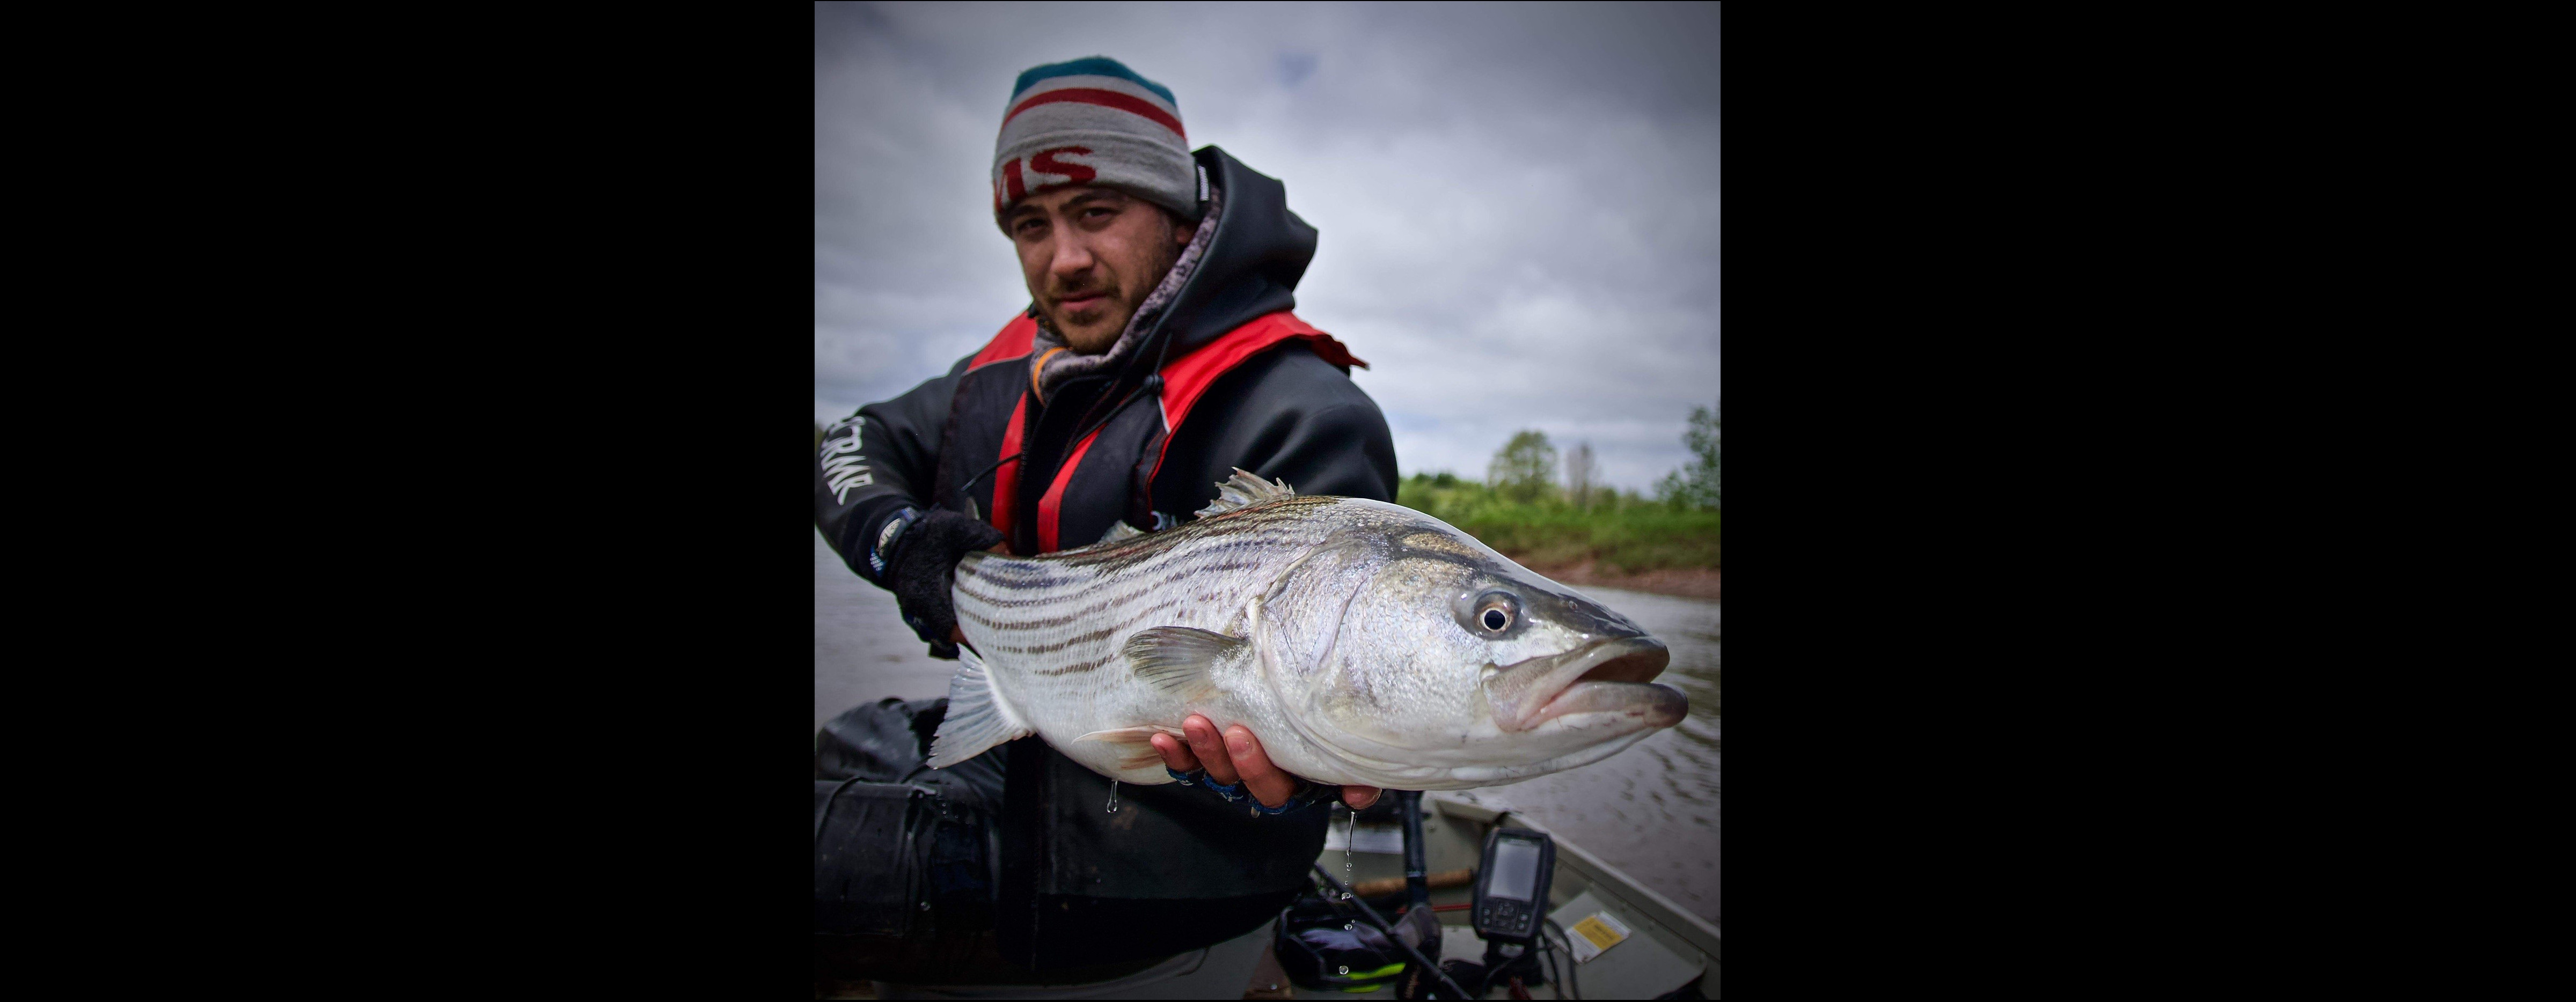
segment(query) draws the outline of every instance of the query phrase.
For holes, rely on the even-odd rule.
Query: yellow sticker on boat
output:
[[[1575,923],[1570,930],[1578,936],[1571,944],[1577,963],[1588,961],[1631,935],[1631,930],[1616,917],[1605,910],[1589,916]]]

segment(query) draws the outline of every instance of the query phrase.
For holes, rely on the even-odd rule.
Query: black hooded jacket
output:
[[[1069,379],[1041,404],[1029,391],[1029,358],[966,360],[894,400],[869,405],[827,431],[816,472],[816,524],[855,572],[882,587],[889,584],[870,550],[880,531],[902,508],[945,508],[994,521],[996,482],[1011,487],[1009,540],[1014,553],[1042,553],[1034,512],[1088,427],[1099,427],[1061,491],[1057,550],[1089,544],[1122,519],[1143,530],[1191,519],[1236,467],[1286,482],[1298,492],[1393,500],[1397,473],[1387,424],[1373,401],[1305,340],[1288,339],[1242,361],[1208,386],[1167,442],[1162,409],[1147,383],[1157,360],[1176,360],[1258,318],[1294,307],[1294,289],[1313,255],[1317,232],[1287,208],[1284,186],[1210,145],[1194,155],[1225,202],[1205,256],[1123,370]],[[1171,954],[1243,934],[1277,912],[1306,882],[1307,867],[1321,851],[1325,811],[1256,818],[1202,790],[1173,785],[1121,788],[1120,799],[1133,807],[1109,815],[1110,782],[1030,737],[1008,745],[998,934],[1005,956],[1040,971]],[[1024,397],[1016,474],[995,476],[1012,414]]]
[[[1094,542],[1122,517],[1141,529],[1155,529],[1154,511],[1182,521],[1212,499],[1235,466],[1284,481],[1299,492],[1391,500],[1397,483],[1392,444],[1381,412],[1341,369],[1297,345],[1282,345],[1231,370],[1202,396],[1164,450],[1160,412],[1149,396],[1119,411],[1100,429],[1094,447],[1137,454],[1148,469],[1121,469],[1089,456],[1065,496],[1060,549]],[[869,559],[869,545],[898,509],[940,507],[990,517],[1007,416],[1028,384],[1026,361],[970,369],[971,356],[898,398],[868,406],[828,429],[815,480],[817,525],[857,574],[882,586],[887,583]],[[1211,146],[1195,154],[1227,201],[1205,259],[1123,371],[1075,379],[1056,389],[1041,408],[1032,398],[1021,434],[1025,458],[1017,462],[1015,511],[1031,514],[1075,444],[1074,434],[1138,391],[1154,370],[1152,359],[1177,359],[1255,318],[1294,307],[1293,291],[1313,255],[1317,232],[1287,208],[1284,187]],[[1038,553],[1034,518],[1020,518],[1010,534],[1013,552]]]

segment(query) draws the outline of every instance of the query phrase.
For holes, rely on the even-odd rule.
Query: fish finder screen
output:
[[[1530,900],[1541,852],[1537,844],[1517,839],[1498,839],[1494,851],[1493,870],[1488,887],[1489,896],[1525,901]]]

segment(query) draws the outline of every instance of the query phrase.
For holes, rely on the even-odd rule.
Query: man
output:
[[[1383,415],[1346,375],[1359,359],[1290,312],[1317,233],[1287,208],[1283,186],[1210,145],[1191,154],[1173,93],[1114,60],[1098,57],[1034,68],[1020,76],[1004,114],[991,173],[996,221],[1016,253],[1032,304],[979,351],[897,399],[870,405],[827,430],[816,470],[816,524],[857,574],[896,593],[903,616],[938,657],[953,658],[961,640],[948,595],[956,562],[975,548],[1035,555],[1090,544],[1120,522],[1151,532],[1191,519],[1237,466],[1305,492],[1392,500],[1397,474]],[[1321,847],[1325,811],[1299,808],[1335,797],[1364,808],[1379,790],[1319,787],[1279,770],[1240,724],[1220,735],[1203,716],[1184,722],[1186,740],[1154,739],[1169,769],[1195,782],[1122,790],[1031,737],[942,771],[918,766],[945,703],[888,701],[843,715],[818,742],[818,922],[887,948],[851,952],[868,964],[935,954],[945,963],[987,963],[984,980],[1099,974],[1240,935],[1268,920],[1300,890]],[[937,893],[907,893],[922,916],[868,905],[864,866],[927,868]],[[995,817],[983,842],[896,810],[892,798],[926,797],[952,828]],[[852,862],[875,844],[934,845],[908,860]],[[959,934],[980,935],[989,906],[991,945],[953,953]],[[986,907],[971,886],[981,872],[995,884]],[[856,789],[873,798],[829,824]],[[941,950],[924,948],[923,923],[943,930]],[[898,813],[928,836],[895,838]]]

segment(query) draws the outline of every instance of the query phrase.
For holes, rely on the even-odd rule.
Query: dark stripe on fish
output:
[[[1279,543],[1258,541],[1237,545],[1231,543],[1200,547],[1174,560],[1158,562],[1149,567],[1106,569],[1088,580],[1068,581],[1050,586],[1015,586],[1009,582],[960,576],[957,589],[966,596],[999,608],[1019,609],[1079,600],[1095,586],[1111,583],[1125,587],[1113,602],[1131,601],[1143,593],[1163,587],[1172,579],[1225,574],[1259,567],[1273,560]]]
[[[1124,603],[1113,601],[1104,601],[1065,615],[1034,620],[992,620],[963,608],[957,610],[962,617],[971,619],[980,626],[1001,631],[1028,631],[1054,628],[1090,620]],[[1166,599],[1135,611],[1126,622],[1133,622],[1135,618],[1160,612],[1182,604],[1183,599]]]
[[[1055,676],[1070,674],[1094,670],[1114,660],[1113,656],[1084,662],[1080,662],[1060,667],[1035,669],[1032,674]]]
[[[995,645],[994,649],[998,652],[1034,655],[1055,653],[1071,647],[1099,642],[1107,639],[1117,632],[1118,626],[1112,626],[1072,637],[1060,642],[1031,646]]]
[[[1079,600],[1084,596],[1078,593],[1038,594],[1018,598],[986,593],[983,589],[966,587],[966,580],[960,579],[958,590],[969,598],[998,609],[1019,609],[1058,604]],[[1239,559],[1223,559],[1213,553],[1198,555],[1206,562],[1174,569],[1178,575],[1219,575],[1262,567],[1273,561],[1261,554]],[[1143,580],[1133,583],[1134,591],[1123,593],[1111,602],[1132,601],[1144,595],[1168,586],[1170,582],[1162,580]]]

